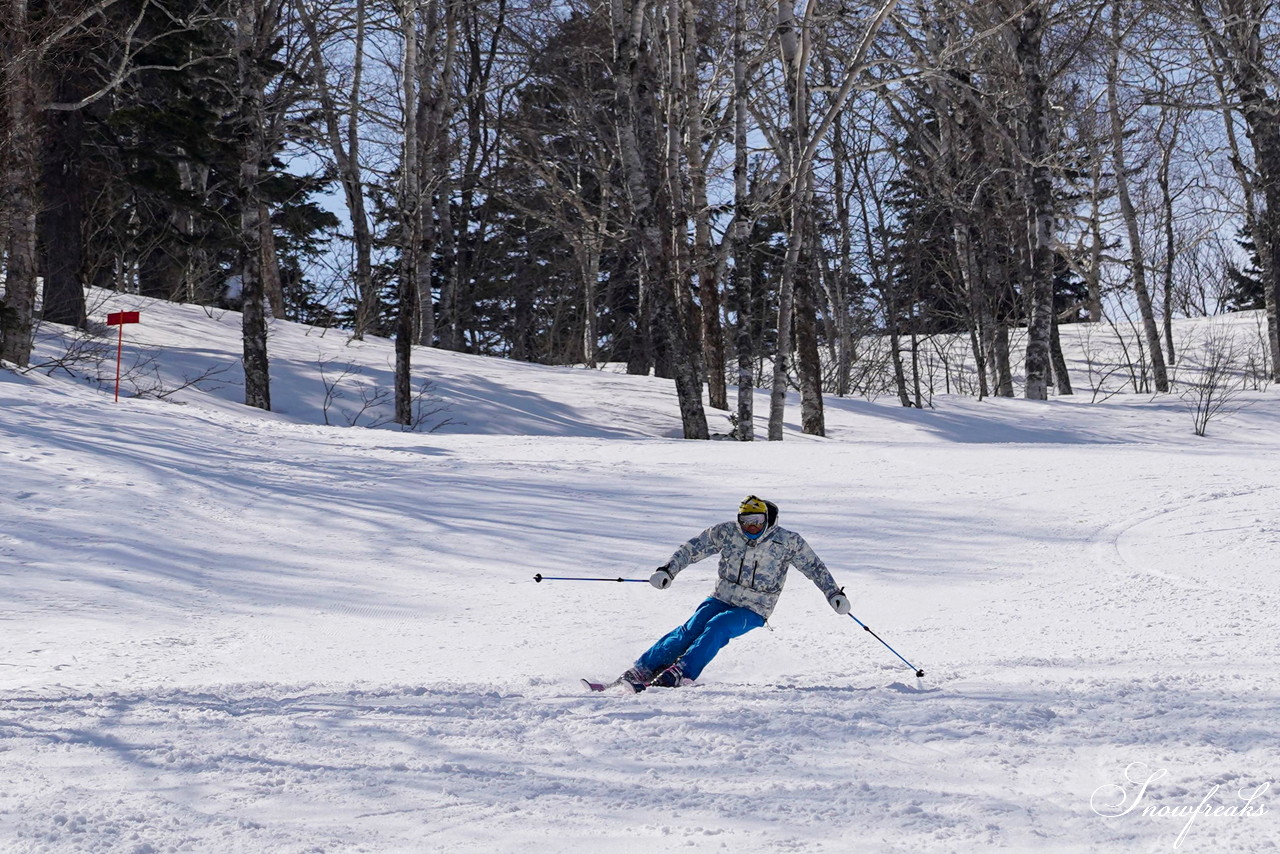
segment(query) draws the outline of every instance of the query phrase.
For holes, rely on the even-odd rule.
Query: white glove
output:
[[[668,588],[672,583],[673,577],[668,568],[664,566],[657,569],[651,576],[649,580],[650,584],[659,589],[664,590]]]
[[[851,609],[849,601],[842,591],[840,591],[830,596],[828,600],[829,604],[838,615],[845,615],[849,614]]]

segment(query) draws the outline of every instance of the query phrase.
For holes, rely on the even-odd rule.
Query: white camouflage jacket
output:
[[[838,587],[825,565],[800,534],[775,526],[769,528],[756,540],[748,539],[735,521],[729,521],[710,527],[678,548],[666,566],[673,577],[686,567],[716,553],[720,554],[719,575],[714,597],[731,605],[745,607],[768,619],[775,607],[784,584],[789,566],[793,566],[816,584],[827,599],[838,592]]]

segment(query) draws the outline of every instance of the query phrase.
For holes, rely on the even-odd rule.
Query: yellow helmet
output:
[[[738,510],[738,514],[768,514],[768,508],[765,501],[751,494],[740,503]]]

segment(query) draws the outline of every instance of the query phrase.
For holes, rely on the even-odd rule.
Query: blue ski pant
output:
[[[697,679],[704,668],[730,640],[764,625],[766,619],[748,608],[730,605],[711,596],[701,603],[689,620],[660,639],[638,659],[637,664],[656,674],[679,660],[683,674],[690,679]]]

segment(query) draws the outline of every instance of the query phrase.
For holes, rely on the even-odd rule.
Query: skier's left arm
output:
[[[849,604],[842,588],[837,585],[826,565],[802,536],[795,534],[794,550],[790,563],[798,569],[818,587],[836,612],[843,615],[849,613]]]

